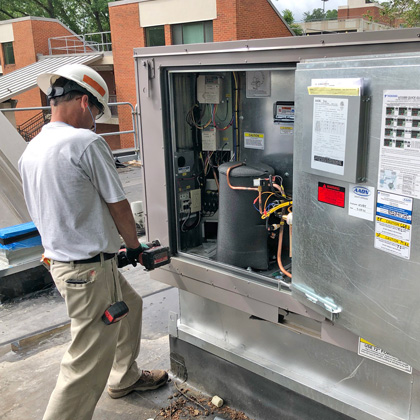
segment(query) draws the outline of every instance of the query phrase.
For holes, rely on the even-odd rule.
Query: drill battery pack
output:
[[[102,316],[102,318],[103,322],[107,325],[113,324],[119,321],[125,317],[126,317],[129,311],[128,307],[124,301],[120,301],[113,304],[106,310]]]
[[[144,250],[141,255],[142,259],[142,263],[147,270],[152,270],[159,267],[170,263],[170,251],[168,247],[159,246],[155,246],[155,247]]]

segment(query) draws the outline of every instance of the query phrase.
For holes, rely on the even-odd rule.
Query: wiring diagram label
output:
[[[244,147],[247,148],[264,150],[264,134],[260,133],[253,133],[245,132],[244,135]]]
[[[318,201],[326,203],[332,205],[344,208],[345,206],[345,188],[343,187],[333,185],[320,182],[318,184]]]
[[[362,338],[359,338],[358,349],[358,353],[359,355],[386,365],[410,374],[412,373],[412,367],[406,363],[391,355],[390,354]]]
[[[412,213],[413,199],[409,197],[401,196],[382,191],[378,191],[375,226],[375,248],[387,252],[405,259],[410,259],[410,254],[412,223]]]
[[[348,112],[348,99],[314,97],[312,140],[311,168],[340,175],[344,175],[347,124]]]

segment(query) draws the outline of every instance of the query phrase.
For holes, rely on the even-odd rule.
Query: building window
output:
[[[13,47],[13,43],[11,42],[7,42],[3,44],[3,48],[4,64],[6,65],[15,64],[15,60]]]
[[[197,22],[173,25],[172,30],[173,44],[187,44],[198,43],[213,42],[213,21],[207,21],[203,22]]]
[[[155,26],[151,27],[147,27],[146,30],[146,46],[164,46],[165,44],[165,37],[164,26]]]

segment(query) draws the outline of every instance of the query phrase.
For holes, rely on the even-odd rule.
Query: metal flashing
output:
[[[213,43],[177,45],[154,47],[140,47],[134,49],[134,57],[138,58],[155,57],[153,58],[181,55],[197,55],[210,54],[256,52],[266,51],[303,50],[309,50],[313,48],[322,49],[334,47],[356,47],[368,44],[375,45],[383,44],[420,43],[419,28],[411,28],[409,29],[389,30],[374,32],[339,34],[327,34],[302,37],[295,36],[274,38],[228,41]],[[324,55],[327,56],[327,50]]]

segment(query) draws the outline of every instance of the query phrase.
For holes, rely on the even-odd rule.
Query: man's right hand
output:
[[[141,253],[143,252],[143,248],[141,244],[140,245],[140,246],[136,248],[126,248],[126,255],[129,262],[135,267],[137,266],[137,263],[141,263],[142,262],[141,257]]]

